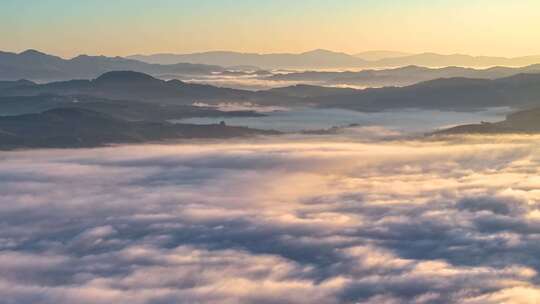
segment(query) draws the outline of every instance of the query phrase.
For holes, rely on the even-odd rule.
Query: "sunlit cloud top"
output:
[[[383,49],[415,52],[466,53],[480,55],[520,56],[540,53],[540,2],[536,0],[343,0],[336,1],[312,0],[289,1],[285,0],[259,1],[237,0],[202,1],[198,0],[105,0],[83,1],[59,0],[42,1],[38,0],[1,0],[0,5],[0,50],[16,51],[33,48],[69,57],[80,53],[112,55],[127,55],[135,53],[174,52],[192,52],[212,50],[229,50],[249,52],[298,52],[321,48],[352,53],[368,50]]]

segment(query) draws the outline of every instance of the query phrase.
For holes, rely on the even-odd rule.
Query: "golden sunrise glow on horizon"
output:
[[[0,29],[0,50],[17,52],[31,48],[66,57],[82,54],[120,56],[135,54],[166,53],[184,53],[217,50],[266,53],[301,52],[320,48],[350,53],[372,50],[389,50],[416,53],[424,52],[459,53],[509,57],[540,54],[540,1],[532,0],[503,1],[499,0],[442,0],[430,1],[418,0],[354,1],[350,0],[334,1],[307,0],[294,2],[281,0],[269,1],[168,1],[121,0],[112,2],[100,0],[72,3],[66,0],[40,1],[23,1],[6,0],[0,3],[0,15],[3,25]]]

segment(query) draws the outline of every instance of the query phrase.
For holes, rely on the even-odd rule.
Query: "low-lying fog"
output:
[[[429,132],[439,128],[449,127],[461,124],[478,123],[482,121],[493,122],[504,120],[504,115],[512,111],[508,108],[493,108],[475,112],[463,112],[410,109],[370,113],[339,109],[295,108],[290,109],[280,109],[263,112],[267,117],[239,117],[233,118],[229,117],[203,118],[193,118],[174,121],[176,122],[200,124],[218,123],[222,121],[229,125],[236,126],[244,126],[262,129],[272,129],[287,132],[294,132],[306,130],[316,130],[347,126],[353,124],[363,127],[380,127],[399,132]],[[230,108],[234,110],[241,109],[246,110],[250,107],[239,108],[236,104],[226,104],[218,107],[221,111]],[[254,107],[257,112],[260,108]]]
[[[186,82],[211,85],[215,86],[254,91],[261,90],[267,90],[273,88],[285,87],[300,84],[323,86],[346,87],[361,89],[366,88],[367,86],[348,84],[330,84],[326,81],[320,81],[301,79],[303,80],[272,80],[268,78],[272,75],[281,74],[285,74],[293,72],[302,72],[303,70],[297,71],[269,71],[270,74],[266,75],[249,75],[241,76],[219,75],[220,74],[212,75],[189,76],[177,75],[155,75],[164,80],[178,79]]]
[[[200,77],[183,79],[183,81],[191,83],[205,84],[215,86],[254,91],[261,90],[266,90],[274,88],[290,86],[299,84],[322,85],[326,85],[322,82],[310,81],[272,81],[255,77],[247,76],[249,77],[240,77],[218,76],[213,76],[211,77]]]
[[[538,282],[540,246],[540,136],[454,137],[438,140],[406,139],[362,141],[358,138],[289,136],[220,142],[188,142],[172,145],[141,145],[86,149],[0,152],[0,293],[12,303],[342,303],[533,303],[540,301]]]

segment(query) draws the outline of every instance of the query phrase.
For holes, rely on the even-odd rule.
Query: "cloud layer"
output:
[[[442,141],[413,141],[359,142],[348,140],[316,140],[284,138],[278,142],[241,142],[112,147],[96,149],[0,152],[0,295],[4,303],[363,303],[526,303],[540,301],[538,282],[540,246],[540,218],[539,137],[530,137],[452,138]]]

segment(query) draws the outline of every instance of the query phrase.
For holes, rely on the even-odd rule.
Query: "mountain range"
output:
[[[522,108],[540,104],[540,74],[520,74],[508,77],[495,79],[480,79],[459,77],[431,80],[408,86],[361,89],[341,88],[300,85],[261,91],[251,91],[223,88],[207,85],[187,83],[177,80],[164,81],[143,73],[128,71],[116,71],[106,73],[93,80],[78,80],[40,84],[24,82],[13,86],[3,85],[7,87],[0,91],[0,97],[8,98],[52,95],[76,98],[83,96],[113,100],[137,101],[157,105],[177,105],[190,106],[197,102],[213,104],[237,102],[264,105],[326,107],[341,108],[362,111],[380,111],[404,108],[415,108],[449,110],[475,110],[491,107],[503,107]]]
[[[264,116],[252,111],[222,111],[209,107],[202,107],[190,105],[196,100],[232,97],[237,98],[250,97],[254,92],[219,88],[210,86],[184,83],[180,81],[164,81],[143,73],[130,71],[115,71],[106,73],[92,80],[74,80],[41,84],[25,80],[0,82],[0,149],[55,147],[90,147],[116,143],[132,143],[193,138],[226,138],[243,136],[280,134],[277,132],[227,126],[223,124],[198,125],[192,124],[172,123],[168,121],[194,117]]]
[[[450,66],[473,67],[490,67],[499,66],[518,67],[540,63],[540,55],[516,57],[510,58],[506,57],[484,56],[474,56],[462,54],[451,54],[449,55],[433,53],[423,53],[400,57],[385,58],[375,61],[373,66],[378,67],[397,67],[411,65],[415,65],[427,67],[443,67]]]
[[[226,66],[255,66],[265,69],[282,69],[327,68],[359,67],[367,65],[368,61],[362,59],[345,53],[328,51],[320,49],[298,54],[283,53],[275,54],[242,53],[226,51],[218,51],[188,54],[168,54],[138,55],[128,56],[128,58],[150,63],[159,64],[172,64],[180,62],[199,63]]]
[[[194,117],[257,116],[261,114],[250,111],[224,112],[208,107],[198,107],[191,105],[197,101],[218,104],[224,102],[248,102],[257,105],[275,105],[293,107],[310,107],[339,108],[360,111],[383,111],[410,108],[441,110],[473,111],[493,107],[509,107],[515,109],[540,107],[540,74],[520,74],[509,77],[494,79],[448,78],[426,81],[411,86],[362,89],[356,89],[299,85],[262,91],[250,91],[220,88],[212,86],[186,83],[176,80],[164,81],[143,73],[130,71],[112,71],[91,80],[75,80],[42,84],[26,81],[0,81],[0,119],[0,148],[5,149],[37,147],[84,147],[108,144],[189,138],[224,138],[262,134],[278,134],[278,132],[230,127],[222,124],[210,125],[172,124],[169,120]],[[461,127],[447,132],[485,132],[536,131],[537,122],[540,117],[536,112],[522,112],[498,124]]]
[[[49,95],[60,95],[91,96],[116,100],[132,100],[165,104],[186,104],[190,105],[194,102],[234,101],[238,102],[257,101],[261,98],[266,98],[265,94],[259,94],[249,91],[223,88],[207,85],[187,83],[177,80],[164,81],[143,73],[130,71],[114,71],[103,74],[93,80],[74,80],[39,84],[35,83],[9,87],[0,91],[0,96],[31,96],[48,94]]]
[[[279,73],[266,78],[270,80],[277,81],[316,82],[328,85],[350,85],[366,87],[401,86],[411,85],[420,82],[442,78],[463,77],[470,78],[493,79],[507,77],[522,73],[540,73],[540,64],[537,64],[519,68],[505,67],[496,67],[484,69],[478,69],[458,67],[431,68],[416,66],[410,66],[388,69],[381,69],[377,70],[373,69],[356,72],[349,71],[339,72],[310,71],[289,73]]]
[[[151,64],[134,60],[118,57],[92,56],[82,55],[69,59],[65,59],[33,50],[28,50],[20,53],[0,52],[0,80],[9,80],[26,79],[36,81],[47,81],[94,78],[106,72],[120,70],[128,70],[146,73],[154,75],[167,74],[196,75],[202,74],[206,75],[216,72],[221,72],[225,70],[224,68],[217,66],[187,63],[177,63],[169,65]]]
[[[447,110],[470,111],[492,107],[500,107],[523,108],[540,105],[540,74],[520,74],[509,77],[496,79],[447,78],[432,80],[404,87],[397,87],[375,88],[359,90],[353,93],[329,95],[311,98],[312,102],[323,107],[345,108],[360,111],[379,111],[409,108],[417,108],[439,110]]]
[[[28,50],[20,53],[0,52],[0,81],[10,81],[24,79],[39,82],[61,81],[77,79],[93,79],[106,72],[123,70],[140,72],[164,79],[191,79],[199,77],[247,77],[275,81],[316,81],[326,85],[350,85],[368,87],[391,86],[395,85],[402,86],[443,77],[498,78],[521,73],[538,72],[539,64],[519,68],[501,67],[479,70],[458,66],[481,66],[488,65],[523,66],[529,63],[540,63],[540,56],[533,56],[517,58],[457,56],[430,54],[412,55],[385,58],[372,61],[343,53],[319,50],[298,54],[249,54],[229,52],[211,52],[183,55],[165,54],[145,56],[131,56],[130,58],[81,55],[70,59],[65,59],[33,50]],[[304,71],[273,74],[260,68],[269,69],[349,69],[354,68],[367,69],[359,72]],[[396,52],[375,51],[364,53],[366,57],[383,56],[398,56]],[[398,68],[368,69],[373,66],[397,66]],[[428,68],[442,65],[453,65],[445,68]]]
[[[372,51],[366,51],[354,54],[354,56],[363,59],[367,61],[375,61],[383,59],[390,58],[403,57],[413,55],[410,53],[396,51],[378,50],[374,50]]]
[[[207,64],[225,66],[237,66],[248,65],[266,69],[311,69],[348,68],[375,68],[400,67],[412,65],[431,67],[459,66],[464,67],[482,67],[505,66],[517,67],[540,63],[540,55],[509,58],[505,57],[485,56],[475,56],[459,54],[439,54],[433,53],[411,54],[387,51],[377,51],[361,53],[355,55],[319,49],[298,54],[283,53],[273,54],[244,53],[225,51],[219,51],[185,54],[173,54],[169,53],[146,55],[133,55],[128,58],[155,64],[172,64],[182,62],[200,64]]]

